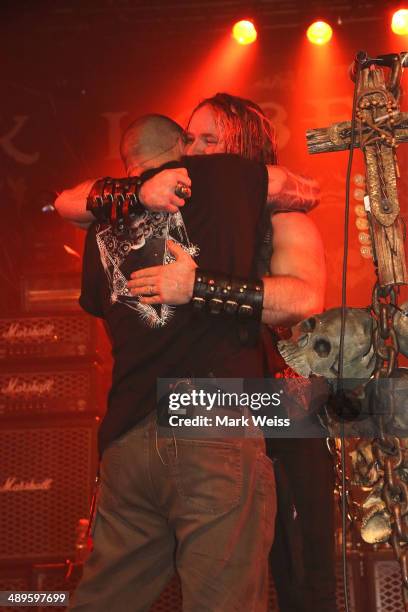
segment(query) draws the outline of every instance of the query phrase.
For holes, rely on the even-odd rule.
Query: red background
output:
[[[334,153],[309,156],[306,149],[305,130],[350,118],[353,88],[347,70],[358,49],[365,49],[371,55],[404,50],[408,45],[408,38],[392,35],[390,28],[390,13],[380,1],[363,13],[348,12],[339,26],[331,15],[335,36],[325,47],[314,47],[306,40],[305,30],[312,17],[319,18],[324,11],[314,11],[311,4],[308,14],[292,12],[258,17],[258,40],[253,46],[239,47],[230,37],[233,14],[223,17],[224,3],[211,2],[193,2],[183,10],[180,3],[150,3],[149,13],[141,12],[146,3],[129,2],[39,3],[24,2],[3,13],[1,41],[3,109],[0,118],[0,155],[2,174],[0,181],[0,201],[3,208],[2,248],[8,250],[9,262],[3,272],[16,288],[20,273],[34,265],[29,251],[39,235],[59,249],[62,242],[80,252],[83,236],[78,230],[68,229],[59,220],[47,218],[39,212],[47,190],[59,190],[91,177],[123,174],[117,148],[119,134],[135,116],[147,112],[165,113],[184,123],[195,104],[218,91],[226,91],[254,99],[268,112],[278,129],[280,162],[295,171],[315,176],[322,183],[322,204],[312,214],[322,234],[326,250],[328,270],[327,307],[339,305],[343,238],[343,223],[347,153]],[[364,258],[360,253],[355,206],[362,203],[355,198],[356,176],[364,173],[361,152],[356,151],[351,194],[349,269],[347,301],[349,305],[365,305],[369,302],[374,278],[371,259]],[[401,169],[400,194],[402,210],[406,215],[407,147],[402,145],[398,153]],[[72,266],[65,253],[57,260],[54,251],[52,266]],[[20,120],[22,125],[10,139],[10,133]],[[244,17],[251,13],[242,9],[239,16]]]

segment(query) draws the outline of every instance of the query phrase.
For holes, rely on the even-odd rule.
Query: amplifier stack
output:
[[[97,428],[105,407],[110,371],[110,347],[101,322],[80,312],[54,313],[38,313],[0,319],[0,566],[12,573],[11,567],[20,567],[19,573],[34,564],[63,563],[75,555],[76,531],[79,520],[88,516],[97,464]]]

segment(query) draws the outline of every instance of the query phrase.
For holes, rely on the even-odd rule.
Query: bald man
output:
[[[158,167],[170,160],[179,160],[184,152],[184,133],[178,124],[165,116],[156,114],[142,116],[132,123],[122,136],[120,144],[120,154],[128,176],[136,175],[152,167]],[[144,184],[139,195],[146,209],[152,212],[177,212],[178,208],[184,205],[184,200],[174,193],[177,182],[181,181],[190,187],[191,182],[185,167],[164,171]],[[95,219],[93,215],[87,208],[87,198],[96,179],[92,179],[82,182],[73,188],[62,191],[55,202],[55,206],[61,216],[82,229],[87,229]],[[136,168],[134,160],[140,160]],[[144,117],[149,117],[148,122],[144,121]]]

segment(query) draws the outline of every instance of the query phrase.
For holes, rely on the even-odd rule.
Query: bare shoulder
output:
[[[304,213],[292,212],[288,213],[277,213],[271,216],[271,221],[273,232],[273,242],[275,250],[279,246],[288,248],[291,245],[301,244],[305,248],[319,251],[323,251],[323,245],[320,233],[314,221]]]
[[[300,212],[280,212],[271,215],[271,221],[273,226],[276,227],[298,228],[300,229],[316,231],[318,233],[317,227],[314,221],[307,214]]]
[[[278,213],[272,216],[271,220],[273,231],[273,249],[270,268],[271,275],[290,275],[301,279],[314,286],[319,286],[323,289],[325,282],[325,258],[322,240],[315,223],[305,213]]]

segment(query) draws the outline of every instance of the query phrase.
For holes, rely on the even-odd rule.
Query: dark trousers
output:
[[[267,452],[270,457],[276,459],[275,466],[278,506],[275,530],[275,538],[270,557],[272,571],[275,582],[281,612],[336,612],[335,580],[334,527],[334,477],[333,462],[324,439],[267,439]]]

